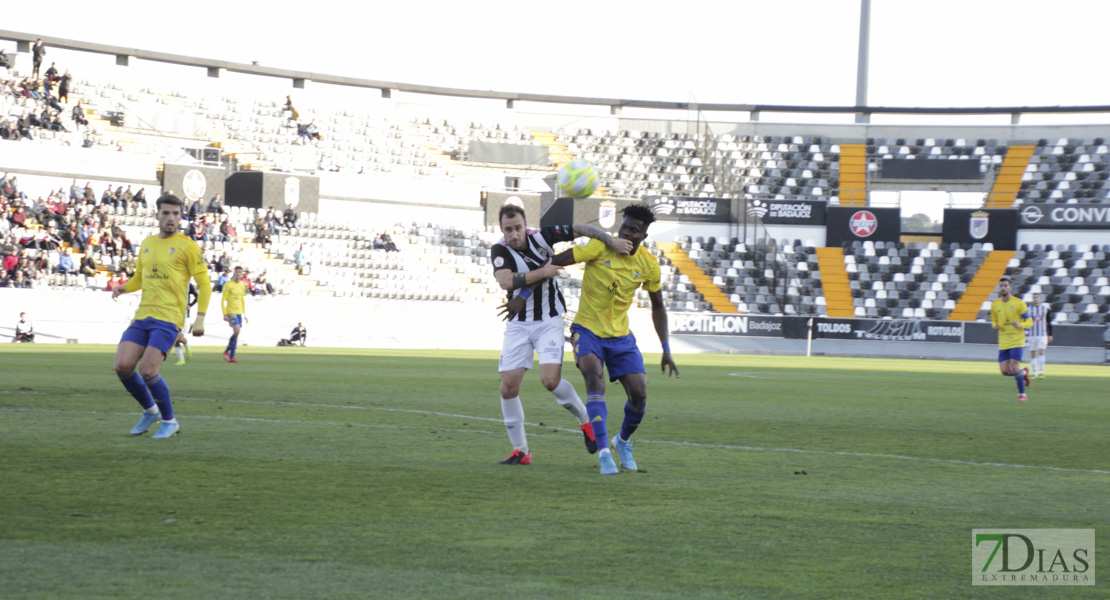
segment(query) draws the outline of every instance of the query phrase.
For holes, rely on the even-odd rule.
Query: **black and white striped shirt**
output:
[[[1034,305],[1029,305],[1028,308],[1033,323],[1029,335],[1033,337],[1046,337],[1052,335],[1051,310],[1047,304],[1041,304],[1040,306]]]
[[[526,273],[540,268],[555,255],[553,247],[556,242],[574,241],[574,235],[570,226],[559,225],[527,230],[525,238],[528,247],[523,251],[518,251],[512,248],[503,240],[491,246],[490,257],[495,272],[507,268],[513,272]],[[526,308],[514,318],[519,321],[537,321],[561,316],[566,310],[565,301],[555,279],[549,279],[540,286],[526,303]],[[511,290],[507,292],[506,300],[513,299],[521,290]]]

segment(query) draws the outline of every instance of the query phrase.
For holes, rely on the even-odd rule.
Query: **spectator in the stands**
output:
[[[18,120],[13,117],[8,117],[0,126],[0,138],[10,141],[19,141],[22,137],[18,128]]]
[[[84,188],[78,185],[77,180],[73,178],[69,193],[69,197],[74,200],[82,200],[84,197]]]
[[[33,125],[31,113],[25,112],[23,116],[16,121],[16,128],[20,136],[21,137],[30,140],[34,139],[31,132],[31,129]]]
[[[11,67],[11,63],[5,49],[0,48],[0,68],[7,69]]]
[[[253,283],[252,295],[256,296],[263,295],[273,295],[274,289],[272,285],[267,280],[266,271],[264,271],[257,276]]]
[[[145,188],[141,188],[135,194],[132,201],[134,205],[141,205],[144,209],[148,207],[146,198],[145,193]]]
[[[120,261],[117,272],[122,274],[123,279],[129,279],[134,275],[136,267],[136,261],[132,252],[129,252],[124,259]]]
[[[220,194],[215,194],[209,202],[207,206],[206,212],[209,213],[222,214],[224,210],[222,199]]]
[[[292,204],[288,204],[286,209],[283,214],[283,224],[288,231],[296,230],[297,214]]]
[[[27,216],[22,206],[17,206],[15,210],[8,217],[13,229],[14,227],[24,227],[27,219]]]
[[[44,72],[44,79],[48,82],[56,81],[59,77],[59,72],[56,67],[56,63],[52,62],[49,68]]]
[[[19,200],[23,201],[27,200],[27,195],[21,191],[17,176],[12,176],[7,179],[7,185],[3,186],[4,195],[10,200]]]
[[[122,194],[122,201],[129,205],[134,201],[135,194],[131,191],[131,187],[129,184]]]
[[[94,277],[97,275],[98,269],[96,261],[92,258],[91,254],[86,254],[81,258],[79,272],[87,277]]]
[[[57,272],[61,274],[77,274],[77,269],[73,261],[70,248],[66,248],[59,258],[59,262]]]
[[[253,227],[256,233],[262,229],[269,229],[263,212],[261,208],[255,209],[255,215],[253,221]]]
[[[96,196],[90,182],[86,182],[83,194],[85,204],[96,204]]]
[[[72,77],[67,69],[64,75],[59,79],[58,98],[61,102],[68,103],[70,88]]]
[[[266,222],[271,234],[276,234],[280,233],[281,225],[281,220],[280,218],[273,208],[268,208],[266,216]]]
[[[220,257],[215,261],[214,270],[218,273],[230,272],[231,268],[231,258],[228,252],[224,251]]]
[[[229,215],[223,214],[221,217],[221,221],[219,225],[219,231],[223,241],[228,242],[236,241],[237,237],[237,231],[233,222],[229,219]]]
[[[101,197],[100,203],[101,205],[110,204],[114,206],[117,204],[117,200],[111,188],[109,186],[104,192]]]
[[[286,103],[284,109],[290,113],[291,120],[295,121],[299,121],[299,113],[294,107],[291,98],[288,94],[286,98]]]
[[[294,255],[295,265],[300,272],[308,263],[308,259],[306,254],[304,250],[304,246],[302,243]]]
[[[32,287],[32,283],[26,276],[24,270],[18,269],[14,271],[10,286],[10,287],[28,289]]]
[[[255,232],[254,243],[262,247],[264,250],[269,251],[269,248],[272,242],[271,235],[269,228],[265,226],[260,227],[256,227]]]
[[[119,279],[115,274],[111,274],[105,288],[106,291],[110,292],[114,290],[122,284]]]
[[[45,47],[41,39],[36,40],[32,47],[33,68],[32,73],[32,77],[37,78],[39,77],[42,62],[46,53]]]
[[[188,220],[193,222],[197,221],[199,217],[205,213],[205,204],[201,198],[198,198],[189,204],[186,210],[185,215]]]
[[[306,138],[316,140],[321,140],[323,139],[319,132],[318,126],[316,125],[313,119],[305,128]]]
[[[208,241],[207,235],[206,217],[202,215],[193,221],[192,220],[191,229],[189,235],[195,241],[199,242]]]

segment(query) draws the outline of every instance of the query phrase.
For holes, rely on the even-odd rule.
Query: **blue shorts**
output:
[[[231,314],[229,324],[232,326],[242,326],[243,324],[242,319],[242,315],[238,314]]]
[[[597,355],[607,369],[611,382],[624,375],[636,373],[646,373],[642,357],[633,334],[612,338],[601,338],[586,328],[574,323],[571,328],[574,351],[576,362],[583,356],[590,354]]]
[[[121,340],[135,343],[145,347],[153,347],[165,354],[172,348],[178,337],[179,329],[175,324],[149,317],[139,320],[133,321],[127,330],[123,333]]]
[[[1017,347],[1003,350],[999,350],[998,361],[1000,363],[1010,360],[1016,360],[1020,362],[1022,360],[1023,352],[1023,347]]]

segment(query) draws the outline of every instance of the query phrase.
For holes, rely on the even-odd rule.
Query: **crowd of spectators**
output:
[[[63,117],[67,112],[73,127],[88,126],[85,109],[79,100],[71,109],[66,107],[70,101],[69,95],[72,88],[73,78],[68,69],[61,71],[54,62],[40,76],[41,66],[45,56],[45,47],[40,40],[32,47],[34,66],[31,76],[18,78],[9,70],[11,64],[6,54],[0,54],[0,95],[23,99],[23,110],[18,114],[0,114],[0,140],[14,141],[35,139],[37,130],[69,132]]]
[[[68,192],[62,187],[32,201],[19,185],[18,177],[5,173],[0,179],[0,236],[0,257],[3,267],[0,273],[0,287],[33,287],[44,284],[51,273],[93,278],[105,268],[127,279],[134,273],[134,244],[112,211],[126,211],[130,207],[146,206],[145,187],[133,193],[130,186],[108,187],[98,198],[90,182],[81,187],[75,179]],[[77,262],[73,257],[74,250],[84,256]]]

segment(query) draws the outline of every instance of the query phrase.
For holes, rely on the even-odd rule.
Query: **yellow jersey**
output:
[[[222,292],[222,309],[224,315],[240,315],[245,314],[245,307],[244,298],[247,291],[246,284],[241,281],[237,282],[233,280],[229,280],[223,285]]]
[[[180,233],[164,239],[156,235],[144,239],[137,254],[135,274],[125,286],[125,294],[142,290],[142,297],[134,318],[138,320],[151,318],[175,324],[180,328],[184,327],[187,307],[189,279],[195,279],[198,288],[197,311],[206,314],[211,295],[211,285],[206,264],[197,243]]]
[[[1008,302],[998,299],[991,303],[991,319],[993,326],[999,327],[999,350],[1024,347],[1025,343],[1025,329],[1032,326],[1032,321],[1026,303],[1021,299],[1011,296]],[[1016,329],[1012,324],[1016,322],[1021,323],[1022,327]]]
[[[587,245],[573,247],[573,255],[576,263],[586,262],[579,308],[574,322],[588,329],[599,337],[608,338],[624,336],[630,333],[628,322],[628,310],[634,298],[635,291],[641,286],[649,292],[658,292],[661,288],[660,268],[657,259],[641,245],[633,255],[627,256],[620,255],[600,241],[592,238]]]

